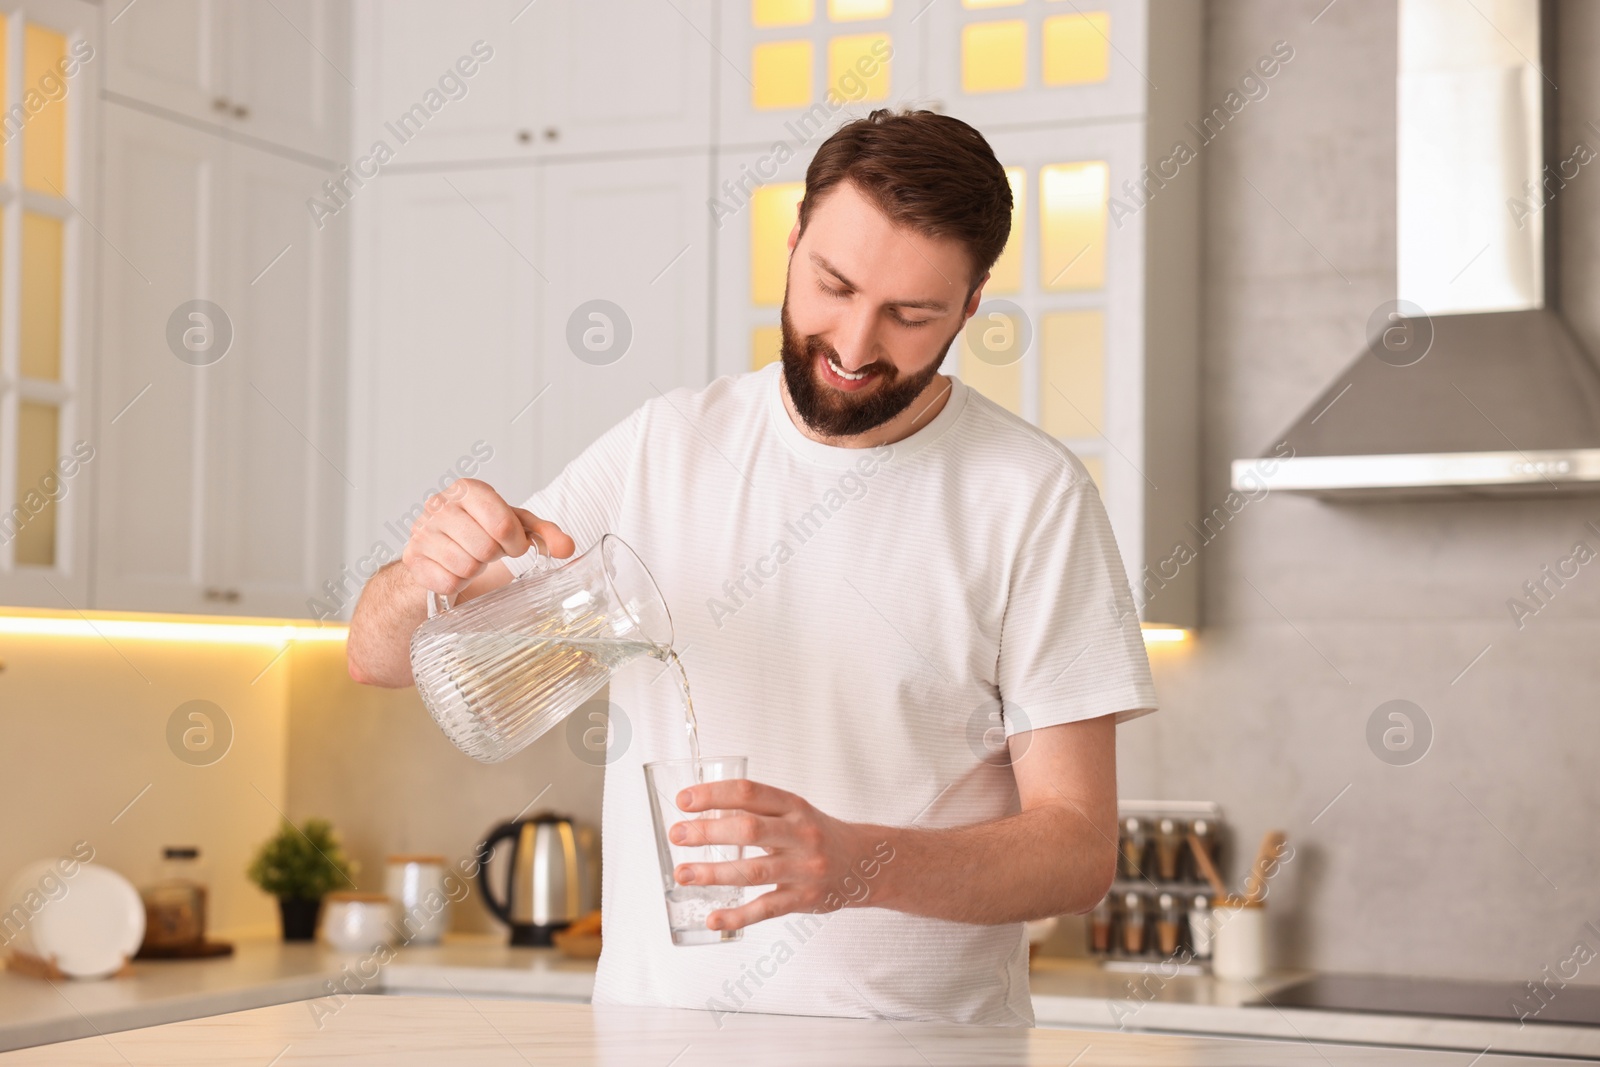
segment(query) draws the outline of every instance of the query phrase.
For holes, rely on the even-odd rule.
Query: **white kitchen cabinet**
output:
[[[536,239],[540,173],[535,167],[383,175],[352,208],[356,249],[354,280],[350,450],[355,490],[349,492],[346,558],[354,575],[336,607],[348,613],[360,584],[376,566],[399,555],[425,499],[459,476],[474,476],[500,488],[507,497],[532,491],[536,477],[536,426],[547,410],[537,398],[545,383],[535,337],[544,275]]]
[[[93,429],[95,262],[103,247],[77,206],[94,202],[100,184],[93,153],[99,118],[99,8],[76,0],[36,0],[27,4],[0,3],[0,37],[6,62],[0,65],[0,111],[4,111],[6,133],[0,177],[0,603],[65,609],[82,608],[87,601],[90,574],[89,517],[101,446]]]
[[[713,0],[642,4],[635,0],[470,0],[444,5],[417,0],[357,3],[355,11],[358,82],[375,88],[356,97],[353,142],[362,154],[381,141],[392,151],[394,164],[518,160],[706,146],[710,143]]]
[[[915,106],[926,101],[925,22],[941,4],[918,0],[759,0],[721,6],[719,14],[719,77],[717,142],[722,145],[767,146],[782,139],[807,154],[844,118],[880,107]]]
[[[106,104],[104,235],[119,254],[102,258],[101,465],[93,604],[97,608],[305,617],[310,596],[338,567],[343,451],[341,318],[344,299],[342,235],[315,229],[303,200],[325,177],[321,170],[113,103]]]
[[[367,383],[352,395],[351,450],[354,468],[346,552],[359,581],[384,560],[398,557],[423,501],[457,476],[477,476],[516,503],[541,486],[591,441],[656,392],[707,381],[708,234],[702,200],[710,163],[703,152],[638,163],[632,160],[543,163],[535,166],[385,174],[355,211],[357,258],[352,382]],[[616,358],[603,346],[631,338]],[[575,328],[583,357],[569,341]]]
[[[557,162],[544,166],[539,233],[540,264],[548,280],[541,285],[540,350],[548,391],[533,414],[540,431],[537,475],[542,481],[555,475],[590,442],[645,401],[682,385],[700,385],[710,379],[708,328],[710,232],[703,199],[709,176],[709,154],[697,153],[649,161]]]
[[[1162,7],[1173,0],[1084,0],[1067,5],[1054,0],[1019,0],[1003,5],[933,4],[923,17],[928,38],[927,91],[939,109],[986,131],[1013,126],[1036,126],[1041,123],[1143,117],[1153,68],[1150,62],[1148,30],[1152,18],[1187,20],[1187,15]],[[1193,7],[1191,0],[1175,0]]]
[[[147,105],[245,137],[301,151],[326,160],[344,157],[348,110],[354,89],[348,69],[349,5],[333,0],[140,0],[134,4],[114,3],[107,16],[106,88],[114,97]]]

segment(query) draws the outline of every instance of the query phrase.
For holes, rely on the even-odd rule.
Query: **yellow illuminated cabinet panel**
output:
[[[757,110],[773,110],[803,108],[809,105],[813,99],[812,86],[813,47],[810,40],[762,42],[754,46],[752,53],[753,105]]]
[[[1052,291],[1097,289],[1104,285],[1109,167],[1103,160],[1044,166],[1040,173],[1040,281],[1043,288]]]
[[[840,22],[882,18],[888,17],[892,10],[892,0],[828,0],[828,13],[831,21]]]
[[[22,237],[20,370],[24,378],[59,382],[61,376],[61,338],[63,271],[63,223],[54,217],[25,211],[22,216]]]
[[[8,40],[8,22],[0,11],[0,117],[9,109],[9,102],[7,98],[9,82],[7,59],[9,53]],[[5,162],[6,153],[0,149],[0,182],[6,178]]]
[[[60,71],[65,67],[66,39],[62,33],[30,24],[24,30],[24,84],[28,92],[38,93],[44,106],[32,114],[23,128],[23,151],[22,172],[24,188],[60,197],[66,193],[66,85]]]
[[[1021,326],[1012,315],[995,313],[986,321],[980,321],[982,316],[975,316],[962,332],[960,342],[960,376],[969,385],[1013,413],[1021,415],[1022,395],[1022,353],[1015,351],[1015,339],[1020,336]],[[973,348],[973,334],[978,331],[979,349]]]
[[[757,27],[776,27],[802,25],[810,22],[814,15],[814,0],[752,0],[752,24]]]
[[[1055,437],[1080,438],[1101,436],[1105,422],[1104,380],[1105,376],[1104,314],[1100,309],[1049,313],[1042,316],[1040,327],[1040,426]]]
[[[974,10],[1020,6],[1025,0],[962,0],[962,6],[967,9]]]
[[[1022,286],[1022,247],[1025,241],[1026,209],[1026,169],[1021,167],[1006,167],[1006,174],[1011,190],[1013,202],[1010,231],[1006,246],[990,272],[990,278],[984,289],[984,296],[1013,294],[1019,292]]]
[[[828,47],[828,95],[836,102],[873,102],[887,99],[890,92],[890,62],[880,58],[891,55],[888,34],[862,34],[831,38]]]
[[[782,304],[786,282],[789,253],[787,238],[797,221],[797,207],[804,194],[804,182],[770,184],[758,187],[751,198],[750,260],[751,302],[756,305],[776,307]]]
[[[968,93],[981,93],[1014,90],[1024,87],[1026,75],[1027,24],[1019,19],[966,24],[962,30],[961,58],[963,90]]]
[[[751,351],[750,370],[757,370],[770,363],[778,361],[781,357],[781,327],[777,325],[755,327],[751,333]]]
[[[24,401],[19,406],[16,488],[17,504],[28,516],[16,532],[13,543],[15,564],[53,568],[56,562],[56,498],[60,491],[55,469],[58,449],[59,411],[55,406]]]
[[[1044,20],[1042,78],[1045,85],[1055,86],[1087,84],[1105,81],[1109,73],[1110,23],[1109,13],[1099,11],[1052,16]]]

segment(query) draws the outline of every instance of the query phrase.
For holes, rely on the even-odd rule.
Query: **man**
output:
[[[879,112],[841,127],[816,153],[791,235],[780,364],[652,399],[606,433],[520,509],[470,480],[431,500],[402,557],[367,584],[351,625],[348,662],[358,682],[409,685],[408,637],[425,616],[426,589],[470,598],[502,585],[531,565],[530,534],[562,558],[614,531],[642,556],[663,592],[693,690],[704,754],[748,756],[750,780],[698,784],[677,798],[685,813],[736,808],[741,816],[676,823],[680,841],[752,845],[742,863],[681,865],[678,883],[746,886],[742,905],[710,914],[713,929],[746,931],[741,941],[700,948],[670,944],[641,764],[688,755],[676,686],[655,660],[638,660],[615,675],[610,699],[628,715],[633,740],[606,768],[603,804],[603,938],[594,1001],[745,1011],[1032,1025],[1023,921],[1089,910],[1108,890],[1116,863],[1115,723],[1155,708],[1148,664],[1123,568],[1099,497],[1082,464],[1061,444],[937,369],[975,309],[1010,228],[1010,186],[986,141],[966,123],[930,112]]]

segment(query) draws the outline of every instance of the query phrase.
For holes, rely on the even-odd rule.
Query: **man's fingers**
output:
[[[707,917],[707,929],[726,930],[735,930],[796,911],[801,906],[799,894],[790,890],[774,889],[737,908],[713,910]]]
[[[556,558],[569,558],[576,550],[576,545],[572,538],[553,522],[539,518],[531,512],[521,508],[512,508],[513,512],[523,528],[525,538],[530,534],[537,535],[552,555]],[[527,549],[528,545],[524,545],[523,552]]]
[[[794,810],[804,803],[797,795],[781,789],[747,779],[729,779],[695,785],[681,790],[676,799],[680,810],[691,811],[735,809],[760,815],[779,816]]]
[[[674,844],[689,846],[734,844],[769,848],[795,847],[801,843],[790,824],[780,819],[746,812],[711,818],[692,819],[676,823],[670,828],[670,838]]]
[[[723,885],[743,887],[776,884],[787,881],[787,864],[781,856],[766,855],[720,862],[679,864],[674,871],[674,880],[681,885]]]

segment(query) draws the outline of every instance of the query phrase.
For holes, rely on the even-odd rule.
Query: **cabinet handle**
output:
[[[526,144],[530,143],[534,139],[531,131],[524,129],[516,131],[516,138],[519,143]]]
[[[203,593],[204,599],[211,602],[237,603],[241,598],[241,593],[236,589],[226,589],[214,587],[207,587]]]
[[[557,128],[551,127],[546,127],[543,132],[545,140],[550,141],[556,141],[559,137],[559,132]]]
[[[213,101],[213,110],[220,112],[225,112],[229,110],[230,105],[228,100],[224,97],[218,96]]]
[[[234,105],[232,109],[232,113],[235,118],[243,120],[249,118],[249,109],[243,105]]]

